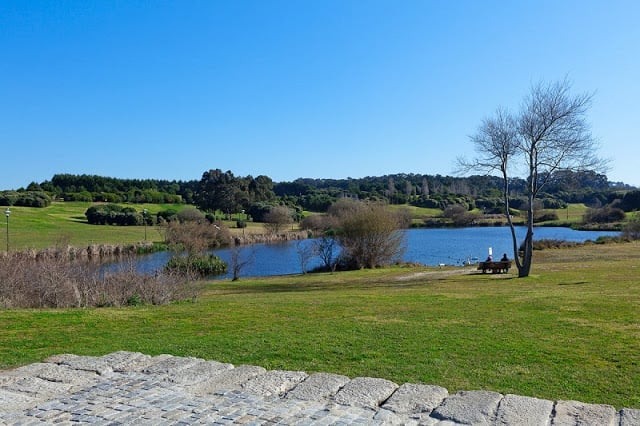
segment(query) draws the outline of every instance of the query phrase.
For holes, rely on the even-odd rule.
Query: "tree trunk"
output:
[[[535,183],[536,185],[537,175],[532,171],[529,185],[530,185],[528,197],[529,207],[528,205],[527,227],[527,231],[523,245],[523,254],[522,265],[518,269],[518,278],[528,277],[531,269],[533,249],[533,240],[534,232],[533,234],[534,216],[534,203],[536,192]]]

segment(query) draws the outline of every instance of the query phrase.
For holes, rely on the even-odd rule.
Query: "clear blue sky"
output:
[[[220,168],[241,176],[265,174],[280,182],[303,177],[347,178],[396,173],[453,174],[456,157],[471,150],[469,135],[500,105],[516,109],[533,82],[570,77],[575,92],[596,92],[589,116],[593,132],[601,142],[603,156],[611,159],[610,180],[639,185],[640,131],[640,1],[624,1],[487,1],[405,0],[239,1],[5,1],[0,3],[0,189],[16,188],[49,179],[56,173],[91,174],[124,178],[199,179],[205,170]]]

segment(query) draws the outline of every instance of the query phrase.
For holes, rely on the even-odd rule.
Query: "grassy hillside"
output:
[[[485,389],[555,399],[572,399],[640,409],[640,282],[637,271],[640,266],[640,243],[628,243],[536,252],[532,277],[518,280],[514,275],[479,275],[470,269],[399,268],[341,273],[208,283],[199,300],[158,307],[147,307],[53,310],[0,310],[0,368],[37,361],[57,352],[96,355],[121,350],[203,357],[236,364],[248,363],[273,368],[312,371],[329,371],[348,375],[382,377],[399,382],[421,382],[442,385],[453,391],[461,389]]]
[[[125,244],[143,241],[145,237],[145,226],[115,226],[89,225],[86,220],[85,211],[94,203],[76,202],[54,202],[51,206],[44,208],[18,207],[14,206],[10,208],[11,212],[9,226],[10,250],[16,250],[30,248],[44,248],[53,246],[61,243],[76,246],[82,246],[90,244]],[[137,204],[132,206],[141,212],[146,208],[150,215],[155,215],[158,211],[168,209],[183,209],[184,205],[160,204]],[[163,236],[156,226],[148,226],[146,232],[148,241],[163,241]],[[0,237],[0,250],[4,250],[6,243],[6,219],[3,213]],[[245,233],[263,233],[264,229],[261,224],[249,223]],[[229,221],[224,223],[231,228],[235,226],[235,222]],[[238,228],[234,232],[242,233]],[[2,207],[3,212],[7,207]]]
[[[30,248],[44,248],[60,243],[68,243],[75,246],[80,246],[95,243],[104,243],[123,244],[144,241],[144,227],[93,226],[87,223],[84,214],[87,209],[93,203],[73,202],[55,202],[47,208],[11,207],[11,215],[9,221],[10,245],[11,250]],[[141,211],[146,207],[152,214],[168,206],[155,205],[154,204],[134,206]],[[149,240],[161,240],[160,235],[151,227],[147,227],[147,236]],[[1,241],[3,248],[5,244],[6,229],[3,229]],[[5,222],[3,227],[7,227]]]

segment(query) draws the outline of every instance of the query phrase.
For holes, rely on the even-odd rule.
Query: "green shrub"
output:
[[[126,302],[127,306],[139,306],[143,304],[143,300],[139,294],[136,293],[128,297]]]
[[[207,276],[223,274],[227,272],[227,264],[218,257],[214,255],[196,255],[192,254],[187,256],[175,256],[171,258],[165,267],[167,271],[185,274],[190,274],[194,273],[203,277]]]
[[[104,205],[96,205],[89,207],[85,213],[85,215],[89,224],[102,225],[110,225],[133,226],[144,225],[144,219],[142,214],[137,212],[133,207],[122,207],[116,204],[106,204]]]
[[[49,206],[51,203],[51,198],[45,192],[41,191],[0,191],[0,205],[5,206],[13,206],[36,207],[40,208]]]

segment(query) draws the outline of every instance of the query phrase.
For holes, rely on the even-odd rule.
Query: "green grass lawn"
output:
[[[392,203],[389,207],[396,210],[408,210],[414,219],[422,219],[430,217],[437,217],[442,215],[442,209],[419,207],[407,204],[397,205]]]
[[[104,226],[90,225],[86,222],[85,211],[94,203],[74,202],[54,202],[47,208],[36,208],[12,206],[9,221],[9,228],[10,250],[16,250],[30,248],[45,248],[60,243],[82,246],[90,244],[125,244],[143,241],[145,234],[145,226]],[[141,212],[145,207],[153,215],[161,210],[169,208],[179,208],[183,206],[150,204],[140,204],[133,207]],[[163,239],[156,228],[152,226],[147,226],[147,238],[151,241],[159,241]],[[6,221],[3,225],[0,240],[0,248],[4,249],[6,242]]]
[[[127,244],[145,241],[145,226],[123,226],[91,225],[87,223],[85,215],[86,210],[95,203],[83,202],[53,202],[49,207],[39,208],[12,206],[9,221],[9,235],[10,251],[35,248],[36,249],[48,248],[59,244],[78,246],[85,246],[91,244]],[[180,210],[187,205],[160,204],[137,204],[131,205],[141,213],[145,207],[152,216],[162,210],[171,209]],[[146,226],[147,240],[158,242],[165,240],[158,226]],[[259,234],[265,232],[264,225],[260,223],[248,222],[244,232],[250,234]],[[0,250],[5,250],[6,244],[6,222],[3,214],[3,219],[0,235]],[[225,225],[229,227],[232,233],[243,234],[242,229],[236,228],[236,221],[222,221]],[[3,212],[7,207],[1,207]]]
[[[239,364],[248,363],[275,369],[336,372],[350,376],[369,376],[386,378],[398,382],[421,382],[446,386],[450,391],[482,389],[554,399],[571,399],[640,409],[640,243],[628,243],[536,252],[532,277],[518,280],[514,275],[483,275],[460,269],[397,268],[354,272],[207,283],[199,300],[157,307],[46,310],[0,310],[0,369],[37,361],[56,353],[99,355],[118,350],[193,356]]]

